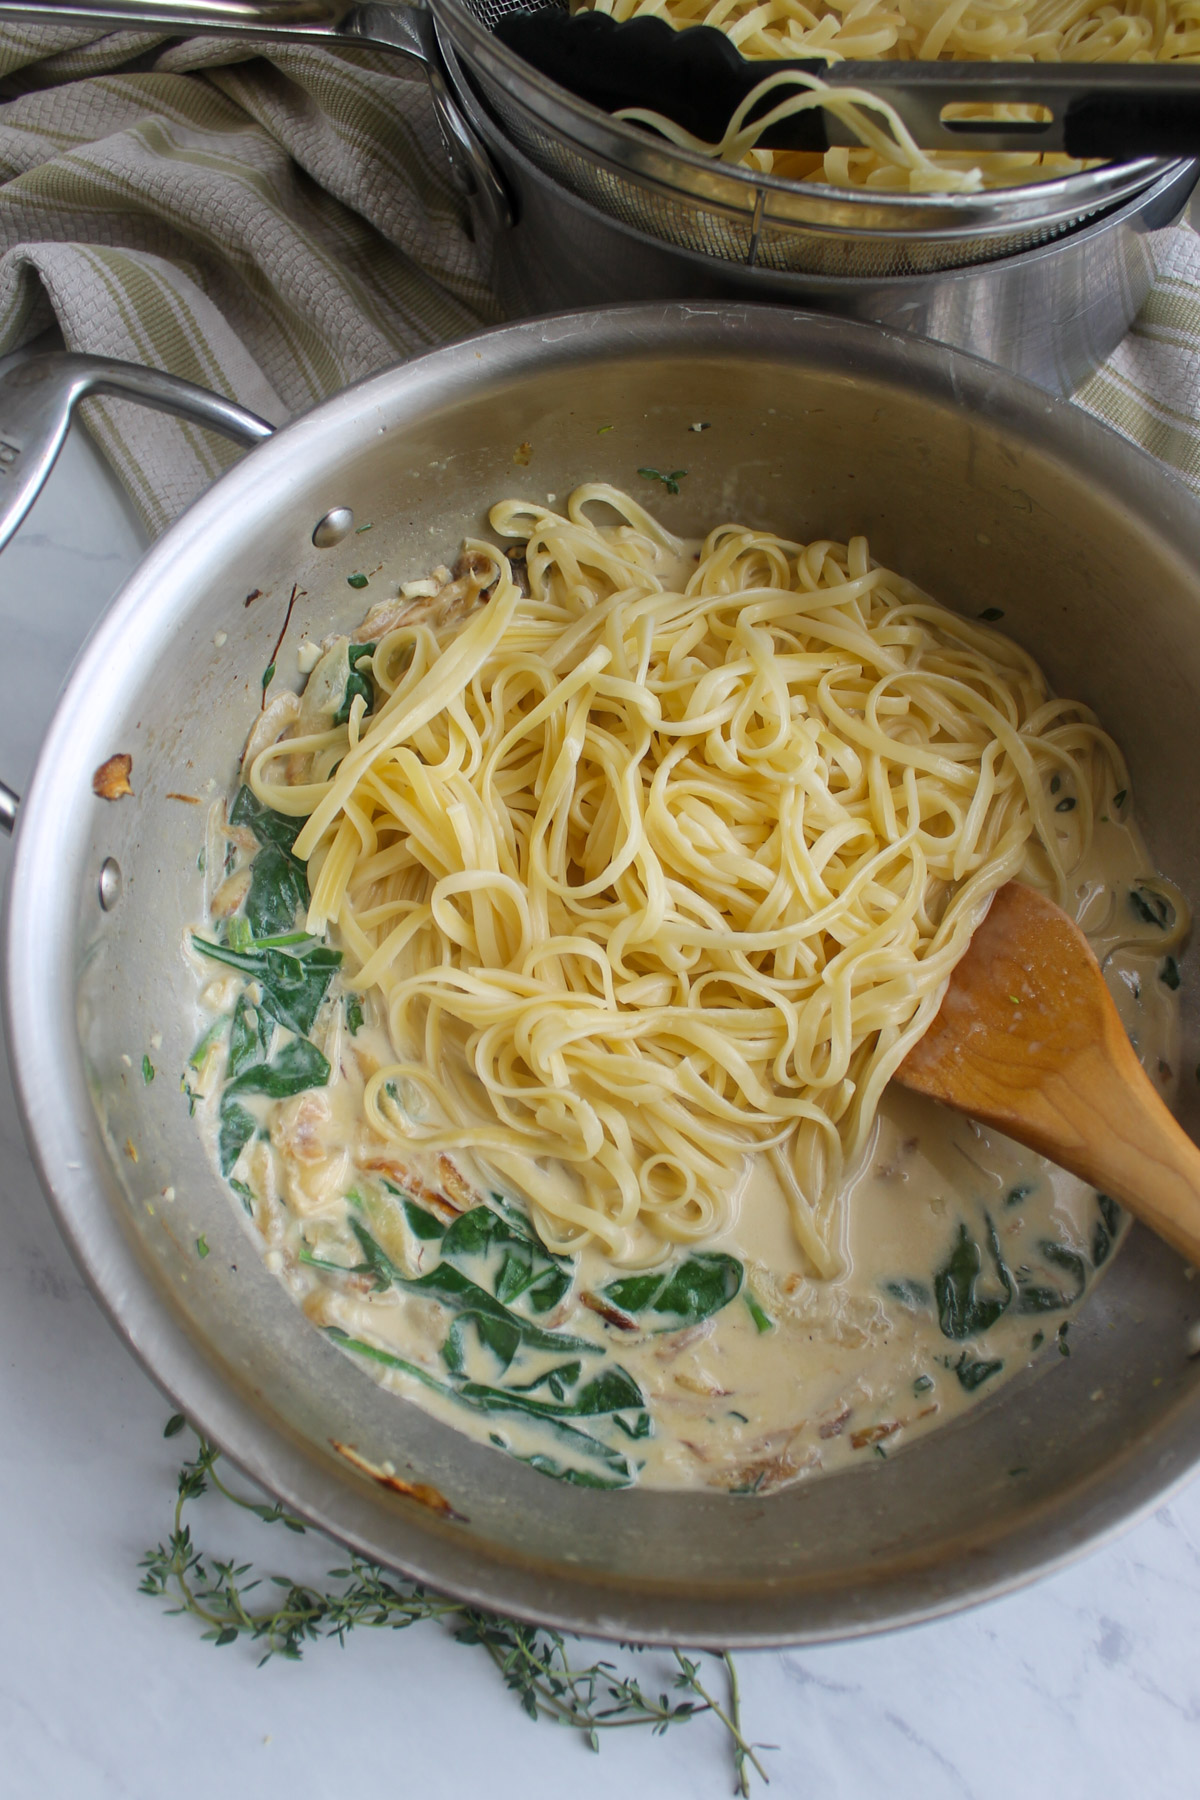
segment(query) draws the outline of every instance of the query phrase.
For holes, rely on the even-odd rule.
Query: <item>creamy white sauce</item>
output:
[[[587,1304],[623,1274],[594,1249],[575,1259],[563,1297],[540,1315],[519,1295],[511,1309],[538,1328],[563,1334],[583,1350],[522,1345],[506,1371],[472,1326],[462,1329],[458,1385],[534,1388],[534,1398],[556,1405],[546,1374],[577,1361],[574,1391],[614,1364],[629,1373],[645,1398],[649,1432],[631,1437],[610,1414],[573,1419],[565,1430],[504,1407],[473,1405],[452,1390],[446,1348],[458,1308],[443,1297],[378,1284],[364,1264],[356,1222],[410,1281],[439,1268],[438,1241],[414,1233],[401,1189],[436,1230],[474,1207],[521,1203],[470,1157],[398,1156],[362,1120],[363,1083],[394,1055],[370,997],[363,999],[363,1025],[351,1031],[347,996],[336,981],[310,1038],[331,1063],[329,1084],[281,1101],[241,1096],[261,1127],[232,1170],[250,1223],[275,1270],[313,1321],[407,1364],[400,1369],[351,1351],[375,1378],[482,1441],[592,1477],[661,1486],[764,1492],[801,1477],[888,1455],[994,1392],[1039,1353],[1054,1354],[1091,1282],[1116,1250],[1122,1223],[1092,1189],[995,1132],[895,1087],[886,1093],[869,1153],[849,1184],[844,1274],[830,1282],[813,1279],[792,1234],[786,1204],[765,1157],[749,1161],[728,1229],[705,1250],[729,1253],[746,1267],[744,1289],[712,1316],[681,1329],[652,1314],[629,1330]],[[1177,1065],[1177,1009],[1162,930],[1139,915],[1128,891],[1151,877],[1146,852],[1132,822],[1101,821],[1076,885],[1076,906],[1142,1061],[1168,1099]],[[199,1073],[200,1120],[215,1150],[226,1046],[219,1032]],[[226,1013],[244,984],[203,961],[204,1003]],[[494,1289],[499,1254],[459,1266]],[[954,1312],[975,1263],[973,1320]],[[645,1429],[634,1406],[619,1415],[634,1432]],[[594,1453],[571,1434],[582,1429],[599,1448]]]
[[[896,1087],[886,1092],[868,1153],[848,1183],[842,1274],[815,1280],[794,1237],[787,1204],[765,1157],[749,1158],[726,1228],[701,1254],[735,1259],[745,1273],[740,1292],[694,1324],[640,1307],[624,1312],[603,1292],[630,1275],[593,1249],[556,1264],[530,1236],[522,1200],[471,1157],[405,1153],[374,1135],[362,1115],[364,1083],[396,1058],[374,997],[354,998],[336,979],[308,1037],[330,1064],[328,1083],[283,1100],[238,1094],[257,1127],[228,1174],[268,1262],[317,1328],[339,1334],[364,1371],[461,1430],[557,1474],[602,1484],[765,1492],[799,1478],[888,1456],[993,1394],[1036,1356],[1064,1348],[1072,1317],[1117,1248],[1124,1222],[1109,1200],[1001,1135]],[[1157,922],[1129,894],[1156,877],[1122,797],[1122,817],[1103,815],[1075,880],[1074,911],[1099,956],[1125,1026],[1150,1077],[1169,1101],[1178,1060],[1177,974],[1169,953],[1179,934]],[[241,996],[256,1007],[255,985],[193,953],[205,1029],[214,1033],[194,1079],[198,1120],[219,1165],[220,1107],[228,1060],[228,1018]],[[349,639],[339,638],[315,664],[304,696],[283,695],[254,727],[246,756],[290,730],[319,730],[347,686]],[[249,829],[224,827],[222,808],[208,831],[209,932],[245,904],[257,842]],[[575,1407],[603,1378],[630,1401],[553,1419],[519,1409]],[[474,1219],[494,1228],[481,1252],[442,1255],[443,1235]],[[373,610],[354,641],[377,637],[406,606],[402,599]],[[474,604],[479,587],[464,579],[415,605]],[[492,1304],[486,1320],[463,1297],[465,1279]],[[667,1270],[689,1254],[665,1248]],[[275,1057],[291,1034],[274,1031]]]

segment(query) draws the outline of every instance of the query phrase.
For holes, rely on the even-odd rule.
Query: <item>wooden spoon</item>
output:
[[[1088,942],[1074,921],[1042,894],[1015,881],[1000,889],[952,976],[938,1015],[895,1074],[897,1082],[997,1128],[1123,1203],[1192,1263],[1200,1267],[1200,1152],[1172,1116],[1137,1060]]]

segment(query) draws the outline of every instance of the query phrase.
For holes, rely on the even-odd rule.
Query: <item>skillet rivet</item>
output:
[[[120,869],[116,860],[110,856],[102,864],[99,877],[99,899],[102,909],[107,912],[114,908],[121,896],[122,886],[122,878]]]
[[[335,546],[347,535],[353,526],[354,518],[352,510],[346,507],[338,507],[331,510],[319,520],[312,533],[312,544],[318,548],[327,548]]]

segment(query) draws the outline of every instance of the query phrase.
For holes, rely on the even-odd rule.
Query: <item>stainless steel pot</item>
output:
[[[832,272],[789,273],[691,253],[621,224],[544,174],[496,126],[465,85],[456,89],[466,120],[516,198],[512,223],[493,235],[494,280],[506,313],[517,316],[637,298],[769,300],[877,323],[973,352],[1057,394],[1069,396],[1092,374],[1123,338],[1153,286],[1153,267],[1146,234],[1177,222],[1197,181],[1198,164],[1178,163],[1136,196],[1060,238],[1016,254],[935,272],[870,277]],[[834,231],[827,234],[830,270],[836,270],[843,241]]]
[[[1200,895],[1200,760],[1194,752],[1200,672],[1200,507],[1163,469],[1089,417],[988,365],[911,338],[777,307],[650,305],[515,324],[370,379],[277,433],[199,500],[150,552],[85,648],[67,686],[20,815],[9,897],[4,987],[15,1081],[32,1148],[61,1228],[115,1325],[181,1408],[273,1493],[359,1551],[479,1604],[609,1636],[715,1644],[779,1643],[852,1635],[943,1612],[1031,1580],[1160,1501],[1200,1458],[1200,1365],[1186,1354],[1200,1296],[1165,1246],[1137,1230],[1072,1330],[1070,1360],[1052,1355],[960,1422],[886,1461],[766,1497],[571,1490],[466,1439],[380,1388],[314,1330],[259,1261],[235,1203],[206,1160],[178,1086],[195,1029],[181,934],[200,915],[203,802],[228,787],[293,584],[301,589],[280,669],[301,632],[351,626],[363,606],[346,575],[370,570],[375,594],[449,556],[501,494],[561,495],[584,477],[636,485],[639,466],[687,467],[679,498],[657,500],[672,527],[692,532],[726,515],[804,535],[868,532],[874,554],[972,615],[994,604],[1059,686],[1092,702],[1129,754],[1139,813],[1156,860],[1187,891]],[[442,1520],[351,1469],[333,1442],[441,1490],[462,1519]],[[18,472],[41,426],[0,387],[0,435]],[[110,804],[92,794],[92,771],[118,751],[131,755],[133,796]],[[1200,979],[1194,952],[1184,962],[1185,1068],[1198,1061]],[[1184,1124],[1200,1126],[1200,1089],[1184,1080]],[[55,368],[19,377],[26,395],[49,392]],[[139,1066],[148,1049],[159,1077],[146,1087]]]
[[[681,152],[582,103],[536,74],[491,36],[490,25],[510,0],[432,0],[432,5],[354,5],[348,0],[0,0],[0,21],[93,23],[249,35],[259,42],[298,41],[334,48],[357,44],[392,50],[420,66],[427,80],[453,174],[470,203],[477,235],[491,246],[500,298],[514,316],[615,300],[704,297],[777,301],[886,324],[978,353],[1058,393],[1071,393],[1120,342],[1151,288],[1152,270],[1144,236],[1179,219],[1200,171],[1193,160],[1114,163],[1055,181],[975,195],[854,192],[751,174]]]

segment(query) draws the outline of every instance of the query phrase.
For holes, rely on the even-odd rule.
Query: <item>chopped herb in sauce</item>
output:
[[[148,1054],[144,1053],[142,1060],[142,1074],[144,1084],[148,1086],[154,1080],[156,1072],[154,1065],[151,1062]]]
[[[229,1177],[229,1185],[241,1198],[244,1209],[248,1215],[253,1216],[255,1205],[255,1194],[248,1184],[238,1179]]]
[[[661,482],[669,494],[676,495],[680,492],[679,483],[689,472],[685,469],[678,469],[665,473],[653,468],[645,467],[640,467],[637,472],[642,478]]]

